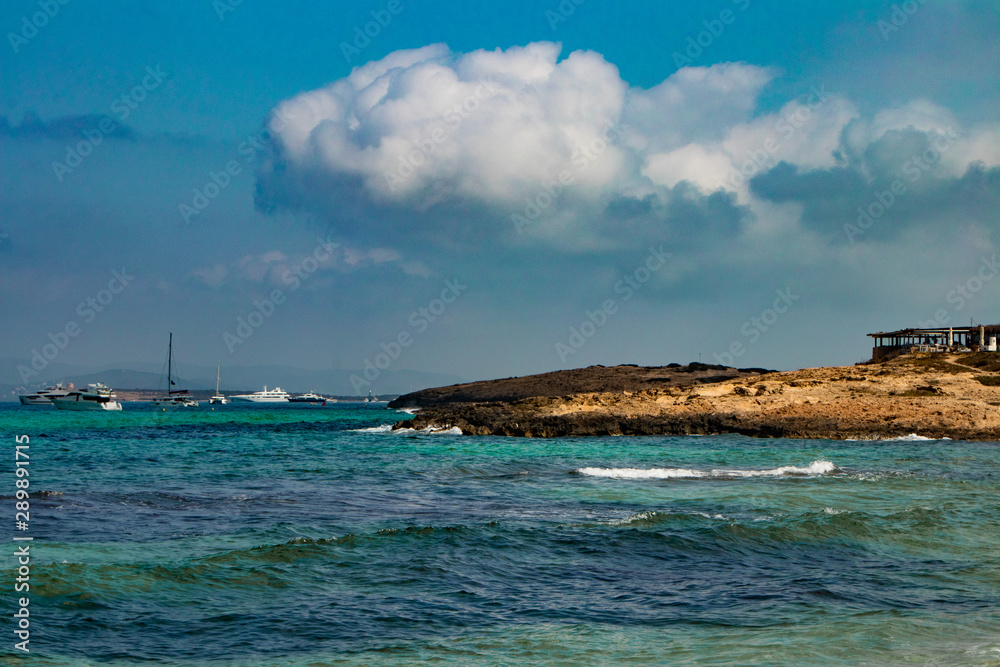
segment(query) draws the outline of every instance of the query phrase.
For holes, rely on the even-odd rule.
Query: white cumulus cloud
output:
[[[462,233],[482,240],[524,231],[510,222],[530,217],[535,240],[574,249],[608,247],[626,241],[623,224],[649,237],[670,235],[693,242],[696,234],[741,234],[759,225],[774,227],[774,197],[801,213],[796,201],[814,197],[812,181],[768,182],[766,202],[749,184],[785,161],[797,175],[848,170],[871,183],[916,149],[912,133],[933,139],[953,129],[961,139],[942,160],[950,177],[960,177],[973,161],[995,166],[1000,158],[1000,133],[994,124],[962,130],[951,111],[921,99],[863,116],[848,97],[815,85],[774,111],[759,109],[762,92],[781,72],[741,62],[682,68],[648,90],[630,86],[600,53],[578,50],[563,56],[560,44],[541,42],[500,50],[453,53],[443,44],[398,52],[354,70],[349,76],[281,103],[270,116],[271,149],[258,174],[258,203],[265,208],[300,208],[329,215],[347,228],[433,239],[440,244],[453,244]],[[835,205],[846,207],[850,193],[840,193]],[[795,219],[780,226],[794,229]]]

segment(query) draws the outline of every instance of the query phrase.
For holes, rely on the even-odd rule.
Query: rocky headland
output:
[[[533,437],[628,435],[676,435],[737,433],[756,437],[881,439],[917,434],[925,437],[976,440],[1000,440],[1000,354],[987,352],[972,354],[905,355],[884,362],[842,367],[811,368],[788,372],[773,372],[762,369],[737,369],[697,363],[659,367],[597,367],[424,390],[402,396],[389,404],[395,408],[420,408],[413,420],[400,421],[395,428],[459,428],[466,435],[499,435]]]

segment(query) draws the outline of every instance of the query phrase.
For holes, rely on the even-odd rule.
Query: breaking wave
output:
[[[784,466],[772,469],[758,470],[698,470],[682,468],[655,468],[651,469],[629,468],[605,468],[589,467],[579,468],[575,472],[588,476],[622,479],[663,479],[686,478],[738,478],[780,476],[799,476],[822,475],[839,470],[831,461],[815,461],[806,467]]]
[[[363,428],[357,429],[352,429],[351,428],[352,432],[367,433],[381,433],[390,432],[392,429],[392,425],[388,424],[372,427]]]
[[[365,433],[387,433],[410,434],[414,433],[440,435],[462,435],[461,429],[457,427],[435,427],[431,426],[418,430],[410,428],[404,428],[393,430],[393,425],[385,425],[356,429],[352,429],[352,432]]]
[[[461,429],[457,427],[434,427],[430,426],[425,428],[417,430],[409,428],[400,429],[396,432],[403,433],[415,433],[439,435],[462,435]]]
[[[868,438],[847,438],[846,441],[931,441],[947,441],[952,439],[947,437],[939,438],[935,438],[923,436],[913,433],[904,436],[888,437],[879,437],[875,436]]]

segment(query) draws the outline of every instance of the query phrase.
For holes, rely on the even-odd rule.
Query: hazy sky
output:
[[[444,372],[475,380],[600,364],[706,361],[777,368],[854,363],[871,352],[866,333],[925,323],[1000,322],[1000,270],[994,236],[1000,208],[1000,3],[984,2],[758,2],[597,2],[312,2],[12,0],[0,7],[0,275],[0,359],[25,359],[48,344],[60,362],[118,367],[123,362],[162,360],[168,330],[190,363],[360,369],[366,366]]]

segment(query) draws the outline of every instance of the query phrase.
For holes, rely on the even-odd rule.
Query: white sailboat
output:
[[[199,404],[187,395],[188,390],[173,390],[172,388],[175,384],[172,379],[172,333],[170,333],[168,347],[168,389],[167,396],[163,398],[152,399],[152,403],[154,407],[168,408],[191,407],[198,407]]]
[[[220,361],[217,370],[216,391],[214,396],[210,397],[210,404],[217,405],[224,405],[228,403],[226,397],[220,394],[219,388],[220,380],[221,363]]]

